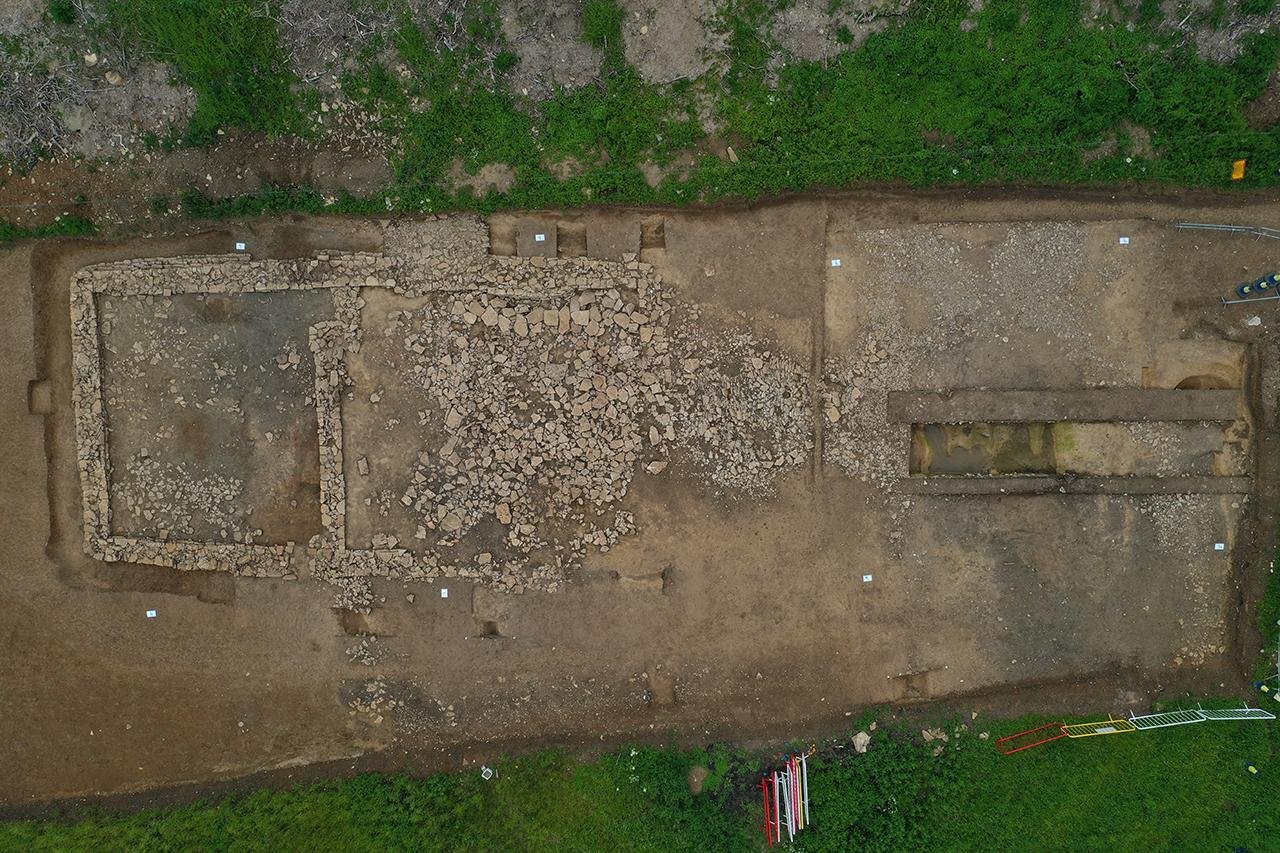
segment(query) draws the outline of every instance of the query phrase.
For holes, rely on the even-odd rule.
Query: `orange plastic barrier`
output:
[[[1062,722],[1054,722],[998,739],[996,743],[997,747],[1002,754],[1008,755],[1045,744],[1067,736]]]

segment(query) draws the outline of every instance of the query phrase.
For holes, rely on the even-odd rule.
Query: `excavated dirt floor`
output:
[[[27,244],[0,255],[7,525],[0,537],[0,623],[3,627],[0,803],[13,810],[66,799],[209,787],[245,777],[272,782],[368,767],[418,769],[463,766],[548,742],[583,747],[640,739],[782,738],[835,730],[857,708],[935,702],[991,714],[1043,709],[1127,712],[1163,695],[1238,689],[1258,650],[1252,613],[1273,549],[1276,303],[1222,307],[1218,296],[1280,266],[1280,241],[1172,228],[1178,220],[1274,225],[1280,205],[1272,198],[1199,195],[1123,201],[1107,195],[865,193],[704,210],[613,210],[430,220],[259,220],[181,236]],[[960,424],[901,415],[956,403],[917,395],[979,388],[978,414]]]

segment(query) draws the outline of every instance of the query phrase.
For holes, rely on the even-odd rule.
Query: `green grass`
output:
[[[69,236],[82,236],[94,233],[96,227],[91,220],[78,216],[61,216],[53,222],[45,225],[30,227],[19,226],[7,221],[0,220],[0,248],[21,239]]]
[[[1271,564],[1264,594],[1258,606],[1258,628],[1263,641],[1260,656],[1255,669],[1255,677],[1261,680],[1266,678],[1266,683],[1274,695],[1280,694],[1280,682],[1276,681],[1277,671],[1277,653],[1280,648],[1280,573],[1276,572],[1275,564],[1280,561],[1280,552],[1277,553]]]
[[[935,844],[945,838],[948,849],[1121,850],[1274,850],[1280,837],[1280,814],[1273,805],[1280,788],[1280,735],[1274,722],[1204,723],[1192,726],[1057,742],[1007,758],[983,747],[947,757],[951,766],[935,774],[944,778],[919,829],[920,836]],[[1249,761],[1260,771],[1255,777],[1246,770]]]
[[[382,211],[559,207],[598,203],[686,203],[887,181],[913,185],[1161,183],[1190,186],[1271,186],[1280,181],[1280,129],[1250,129],[1245,106],[1263,90],[1280,54],[1280,35],[1248,34],[1241,58],[1226,67],[1206,63],[1176,33],[1157,27],[1156,3],[1136,26],[1083,27],[1080,0],[991,0],[975,14],[967,0],[920,2],[895,26],[871,36],[863,46],[828,61],[775,63],[780,51],[767,30],[772,8],[765,0],[720,0],[716,27],[725,33],[725,55],[704,78],[663,86],[647,84],[625,59],[617,0],[590,0],[583,7],[582,38],[604,54],[599,81],[536,101],[513,91],[506,77],[518,62],[503,35],[494,0],[461,5],[458,15],[435,24],[405,16],[387,44],[410,73],[402,76],[379,63],[384,54],[370,47],[342,83],[346,92],[380,117],[381,129],[399,141],[394,182],[376,197]],[[150,57],[168,62],[197,93],[197,106],[184,141],[208,142],[225,126],[275,133],[309,133],[316,93],[300,92],[267,7],[250,0],[107,0],[108,23]],[[456,166],[469,175],[494,162],[512,170],[512,189],[478,198],[449,177]],[[643,172],[679,158],[686,164],[652,188]],[[1230,164],[1241,157],[1251,161],[1246,181],[1231,184]],[[316,210],[315,193],[302,187],[294,192],[298,210]],[[699,112],[715,119],[716,147],[705,136]],[[725,143],[734,146],[737,164],[713,156]],[[977,22],[969,32],[959,28],[965,18]],[[1226,14],[1221,3],[1205,15]],[[276,200],[262,212],[282,211]]]
[[[967,0],[915,3],[907,16],[860,47],[827,61],[776,63],[780,50],[767,29],[774,5],[763,0],[720,0],[715,27],[725,34],[725,53],[704,77],[667,86],[647,84],[627,62],[622,47],[622,9],[615,0],[590,0],[583,6],[582,38],[604,54],[599,81],[536,101],[513,91],[506,77],[519,61],[504,37],[494,0],[460,5],[460,18],[431,22],[406,16],[385,44],[411,73],[405,76],[379,64],[385,53],[370,46],[343,84],[346,92],[380,117],[381,129],[399,141],[393,184],[378,196],[382,209],[409,211],[557,207],[607,202],[681,204],[886,181],[913,185],[1158,183],[1189,186],[1274,186],[1280,179],[1280,129],[1250,129],[1245,106],[1263,90],[1280,54],[1280,35],[1246,35],[1243,56],[1228,66],[1209,65],[1178,33],[1159,26],[1158,3],[1143,5],[1136,25],[1083,26],[1081,0],[990,0],[975,14]],[[194,88],[198,102],[184,141],[209,142],[223,126],[273,133],[311,133],[316,94],[300,90],[266,5],[253,0],[105,0],[108,25],[149,57],[170,63],[176,76]],[[452,185],[455,163],[468,174],[497,162],[515,175],[511,190],[478,198]],[[652,188],[642,172],[679,158],[687,165]],[[1241,157],[1251,161],[1246,181],[1231,184],[1230,164]],[[705,135],[699,112],[715,122],[716,146]],[[311,191],[296,191],[301,210],[314,209]],[[1227,3],[1206,7],[1205,20],[1226,15]],[[732,144],[738,163],[711,155]],[[1249,11],[1271,9],[1273,1],[1247,0]]]
[[[829,851],[966,850],[1106,851],[1275,849],[1280,835],[1280,732],[1275,723],[1216,723],[1055,743],[1009,757],[998,755],[994,738],[1040,723],[1037,717],[1009,721],[944,724],[952,737],[941,756],[903,724],[879,729],[866,756],[825,744],[810,761],[812,827],[798,837],[797,849]],[[760,849],[759,773],[781,753],[750,753],[721,747],[711,750],[629,749],[585,763],[551,751],[500,763],[496,780],[484,782],[475,770],[417,780],[372,775],[284,791],[264,791],[215,803],[124,816],[83,814],[64,820],[0,824],[0,850],[109,850],[235,849],[596,851],[601,850],[703,851]],[[697,763],[713,770],[702,795],[689,794],[686,773]]]
[[[186,215],[195,219],[222,219],[297,212],[313,214],[323,212],[326,206],[322,195],[313,189],[268,186],[257,192],[225,199],[213,199],[194,189],[184,190],[180,195],[181,208]],[[165,209],[169,206],[166,198]]]
[[[170,63],[179,79],[194,89],[198,101],[187,131],[188,143],[209,143],[221,127],[241,127],[270,134],[305,133],[310,129],[306,115],[310,99],[298,97],[293,88],[296,82],[272,19],[262,13],[263,4],[242,0],[111,0],[106,6],[110,25],[154,60]]]
[[[803,62],[783,69],[776,91],[764,96],[745,78],[738,83],[742,93],[721,100],[721,114],[743,139],[740,167],[717,166],[700,177],[709,195],[746,195],[894,179],[918,185],[1002,182],[1066,183],[1159,180],[1189,184],[1227,184],[1231,159],[1245,156],[1263,167],[1251,170],[1253,183],[1271,182],[1279,153],[1275,131],[1250,131],[1244,120],[1244,104],[1261,91],[1278,53],[1275,36],[1253,36],[1242,59],[1227,68],[1208,65],[1189,50],[1146,28],[1095,30],[1082,27],[1076,10],[1058,0],[988,2],[973,32],[959,31],[959,20],[969,13],[968,2],[941,0],[899,29],[877,34],[829,66]],[[1143,159],[1123,144],[1115,155],[1085,163],[1081,156],[1127,122],[1148,129],[1157,157]],[[952,140],[947,145],[930,142],[928,137]]]
[[[766,33],[770,6],[761,0],[724,0],[717,15],[728,39],[725,60],[704,78],[665,86],[647,85],[626,61],[621,48],[621,10],[613,0],[592,0],[584,6],[582,38],[605,53],[599,82],[535,102],[511,92],[504,76],[515,63],[490,3],[468,5],[462,23],[471,37],[449,51],[437,31],[406,18],[392,40],[399,59],[413,74],[393,74],[371,55],[343,84],[347,93],[381,116],[382,129],[400,141],[393,184],[377,197],[383,209],[410,211],[558,207],[607,202],[681,204],[882,181],[924,186],[1015,183],[1041,185],[1149,183],[1195,186],[1270,186],[1280,180],[1280,129],[1251,130],[1245,119],[1246,104],[1263,90],[1280,52],[1280,36],[1247,35],[1243,55],[1227,67],[1205,63],[1176,35],[1147,24],[1085,28],[1075,0],[991,0],[975,16],[967,0],[917,4],[901,25],[873,35],[862,47],[826,62],[794,62],[769,71],[777,47]],[[511,191],[475,198],[467,188],[455,192],[448,174],[456,162],[470,175],[490,162],[504,164],[516,176]],[[695,107],[700,98],[715,115],[720,141],[734,145],[738,164],[712,156]],[[640,168],[669,163],[682,154],[692,165],[651,188]],[[1251,161],[1246,181],[1232,185],[1229,167],[1239,157]],[[1110,154],[1086,157],[1105,143],[1115,146]],[[555,177],[554,168],[572,163],[568,177]],[[1128,128],[1151,137],[1148,150]],[[960,30],[964,18],[976,18],[976,29]]]
[[[77,16],[77,12],[74,3],[70,0],[49,0],[48,7],[48,15],[51,20],[56,23],[65,26],[69,26],[75,23]]]
[[[195,806],[121,819],[98,815],[71,824],[35,823],[0,825],[0,849],[116,850],[203,849],[283,850],[590,850],[650,849],[711,851],[744,849],[750,828],[712,797],[693,798],[683,780],[693,755],[647,749],[608,756],[597,762],[581,763],[550,751],[502,764],[497,779],[486,783],[475,773],[433,776],[421,781],[367,775],[348,781],[283,792],[264,792],[210,806]]]
[[[573,205],[589,202],[634,201],[654,197],[638,167],[646,161],[664,162],[701,139],[689,86],[659,87],[646,84],[626,62],[621,49],[621,9],[611,1],[594,0],[584,9],[584,37],[605,53],[603,80],[572,92],[559,92],[535,105],[511,95],[505,86],[487,83],[490,70],[500,81],[506,67],[504,44],[490,6],[469,7],[468,29],[480,37],[449,51],[437,32],[407,20],[397,31],[394,44],[402,62],[414,72],[405,80],[371,60],[361,73],[346,77],[343,88],[351,97],[382,116],[383,129],[401,140],[404,154],[395,159],[396,181],[387,194],[393,208],[418,211],[466,207]],[[456,160],[468,174],[491,162],[512,168],[518,180],[510,195],[475,199],[467,189],[455,194],[446,179]],[[577,174],[563,181],[552,176],[551,168],[569,161],[577,163]]]
[[[602,51],[605,55],[607,65],[616,66],[624,63],[621,25],[623,12],[614,0],[587,0],[583,7],[583,41]]]

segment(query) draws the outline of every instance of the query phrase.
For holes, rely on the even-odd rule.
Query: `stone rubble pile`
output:
[[[656,277],[648,266],[629,258],[608,281],[568,295],[558,295],[555,281],[536,299],[474,291],[394,314],[384,334],[398,339],[408,360],[408,378],[433,400],[444,438],[442,445],[422,450],[400,502],[420,516],[422,533],[447,550],[488,518],[504,529],[505,558],[482,551],[473,568],[505,588],[560,584],[566,569],[579,563],[587,546],[608,548],[629,523],[599,525],[599,518],[621,500],[640,465],[666,466],[666,444],[673,436],[668,387],[670,376],[667,312]],[[531,293],[535,287],[524,281],[506,292]]]
[[[715,331],[690,322],[675,333],[676,358],[673,363],[674,443],[681,451],[679,459],[703,473],[720,493],[764,496],[773,493],[780,470],[804,465],[813,449],[813,428],[809,372],[784,353],[764,346],[750,332],[737,330]]]
[[[391,714],[401,703],[390,695],[388,682],[382,676],[365,681],[358,693],[347,703],[351,714],[364,714],[373,725],[381,725],[387,715]]]
[[[780,470],[804,463],[813,446],[811,393],[806,371],[746,333],[690,329],[672,345],[669,308],[654,270],[631,255],[616,263],[583,258],[518,258],[489,256],[486,225],[474,218],[455,217],[387,225],[383,253],[322,253],[308,259],[256,260],[242,254],[132,260],[91,266],[76,274],[72,302],[74,400],[87,552],[99,558],[294,578],[302,558],[311,576],[334,584],[338,606],[366,612],[374,601],[369,578],[460,578],[512,592],[558,589],[591,549],[606,551],[635,529],[635,517],[618,507],[637,473],[660,474],[671,464],[672,448],[720,491],[767,495]],[[232,530],[227,543],[111,537],[105,421],[95,295],[160,298],[183,293],[247,293],[309,288],[330,288],[335,314],[310,328],[307,354],[287,349],[273,356],[271,369],[292,370],[309,357],[315,365],[313,402],[319,439],[321,532],[304,545],[252,545],[257,530]],[[342,402],[354,390],[346,358],[360,349],[362,287],[381,287],[409,297],[434,297],[415,308],[397,311],[386,329],[409,363],[404,375],[428,400],[431,442],[424,441],[403,492],[378,495],[399,502],[421,520],[413,544],[379,532],[368,549],[347,547],[345,470],[368,475],[368,461],[358,452],[348,467],[344,462]],[[236,484],[191,482],[190,510],[220,519],[218,500],[236,500]],[[168,534],[189,535],[189,525],[166,519]],[[139,480],[151,463],[137,459]]]
[[[199,518],[203,524],[217,528],[224,539],[249,544],[260,531],[242,529],[241,518],[250,514],[252,509],[236,504],[243,492],[243,484],[239,479],[215,474],[197,476],[181,463],[169,463],[138,455],[127,460],[125,466],[127,476],[117,477],[114,486],[118,500],[122,500],[133,518],[141,517],[151,527],[159,527],[158,538],[164,540],[174,533],[190,537],[196,534],[192,519]]]
[[[351,663],[366,666],[372,666],[384,660],[388,655],[388,648],[379,641],[377,636],[372,635],[363,637],[354,645],[346,649],[346,656]]]
[[[869,337],[860,349],[855,347],[847,355],[826,360],[823,416],[826,421],[824,457],[827,462],[838,466],[851,476],[889,491],[897,479],[908,474],[909,429],[901,424],[889,423],[887,416],[887,404],[889,391],[908,387],[905,360],[890,353],[882,339]]]

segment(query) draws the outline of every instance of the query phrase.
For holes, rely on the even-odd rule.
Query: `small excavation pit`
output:
[[[1015,422],[1001,423],[913,424],[909,468],[911,476],[1031,476],[1035,475],[1124,476],[1240,476],[1248,473],[1248,464],[1239,442],[1231,439],[1221,424],[1198,422]]]
[[[974,424],[914,424],[912,430],[910,469],[911,475],[982,475],[1047,474],[1057,472],[1052,424],[1038,423],[992,424],[978,423]]]

